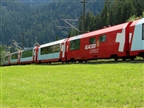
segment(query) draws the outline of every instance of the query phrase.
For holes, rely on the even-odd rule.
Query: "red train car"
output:
[[[59,62],[65,62],[66,60],[66,43],[67,37],[66,39],[58,40],[59,41],[52,42],[45,44],[41,45],[37,50],[38,50],[37,53],[36,62],[39,63],[44,63]]]
[[[124,60],[128,58],[129,58],[129,36],[130,26],[132,23],[133,22],[129,22],[127,23],[126,23],[110,27],[104,29],[98,30],[80,35],[73,37],[69,38],[68,42],[67,43],[68,50],[67,53],[67,60],[70,61],[85,61],[93,59],[102,59],[113,58],[117,61],[120,58]]]

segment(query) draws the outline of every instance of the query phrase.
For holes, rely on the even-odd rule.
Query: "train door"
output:
[[[36,48],[38,47],[34,47],[33,52],[33,62],[36,63]]]
[[[98,54],[98,58],[107,58],[108,56],[110,45],[107,43],[108,39],[107,41],[107,36],[108,35],[105,34],[97,36],[96,46]]]
[[[38,55],[38,50],[39,46],[35,46],[37,47],[34,47],[33,52],[33,62],[36,63],[37,63]]]
[[[18,64],[20,64],[21,55],[21,51],[18,51],[18,62],[17,60]]]
[[[84,46],[83,45],[84,49],[84,57],[86,60],[93,59],[97,59],[97,52],[98,54],[96,44],[97,41],[96,36],[92,36],[88,38],[84,38],[83,40]]]
[[[61,42],[61,46],[60,57],[63,62],[64,61],[66,60],[66,46],[67,38],[62,44]]]
[[[9,54],[8,57],[8,65],[12,64],[11,63],[11,55],[13,54]]]

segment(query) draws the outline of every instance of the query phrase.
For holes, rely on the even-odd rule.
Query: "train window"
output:
[[[30,50],[22,52],[22,58],[31,57],[32,57],[32,50]]]
[[[43,47],[45,48],[41,48],[41,55],[48,54],[49,50],[49,47]]]
[[[142,26],[142,40],[144,40],[144,23]]]
[[[17,52],[16,54],[12,54],[11,59],[14,60],[12,59],[17,59]]]
[[[76,39],[78,40],[74,40],[70,41],[70,50],[76,50],[80,49],[80,39]]]
[[[56,45],[49,46],[47,47],[41,48],[41,55],[47,54],[56,53],[60,51],[60,44],[56,44]]]
[[[6,56],[5,59],[5,61],[8,61],[8,56]]]
[[[99,42],[105,42],[106,40],[106,35],[103,35],[99,37]]]
[[[60,52],[60,44],[55,45],[51,46],[51,50],[52,52],[50,53],[55,53]]]
[[[93,44],[96,43],[96,38],[94,37],[95,38],[90,38],[89,40],[89,44]]]

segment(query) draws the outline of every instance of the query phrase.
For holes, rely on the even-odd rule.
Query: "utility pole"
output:
[[[85,4],[88,3],[84,0],[82,0],[81,3],[83,3],[83,14],[82,27],[82,33],[85,33]]]

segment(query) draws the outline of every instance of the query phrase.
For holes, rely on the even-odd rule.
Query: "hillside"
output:
[[[0,40],[2,44],[10,45],[12,41],[12,40],[16,40],[19,44],[21,47],[22,39],[22,35],[24,32],[24,46],[26,47],[30,47],[37,43],[41,44],[53,41],[57,38],[63,38],[68,37],[68,34],[70,29],[60,29],[56,27],[59,26],[68,26],[65,22],[60,19],[74,19],[78,18],[79,19],[82,14],[82,5],[79,0],[75,0],[75,2],[66,2],[63,0],[55,2],[40,2],[42,3],[33,0],[33,2],[22,0],[23,2],[16,0],[12,2],[7,0],[8,1],[2,1],[0,5],[0,12],[1,10],[0,18],[1,22],[0,27],[1,40]],[[86,12],[91,11],[96,15],[96,14],[100,13],[103,7],[104,1],[104,0],[100,1],[102,2],[91,2],[87,3],[86,8]],[[78,27],[78,22],[70,22],[73,24],[77,27]],[[42,5],[34,5],[32,7],[31,3],[37,4],[39,3]]]
[[[54,1],[55,0],[19,0],[22,2],[27,4],[31,6],[35,6],[42,5],[49,2]]]
[[[19,46],[22,46],[22,42],[24,41],[24,45],[26,47],[31,47],[37,44],[42,44],[53,41],[58,39],[65,38],[70,36],[74,36],[79,33],[74,30],[70,28],[59,29],[58,26],[70,27],[69,25],[65,23],[62,19],[77,19],[80,21],[76,22],[69,22],[72,24],[76,27],[81,31],[82,31],[82,3],[80,3],[80,0],[73,0],[75,1],[67,0],[40,0],[42,1],[34,0],[20,0],[22,1],[17,0],[13,1],[9,0],[5,0],[5,1],[0,2],[0,21],[1,19],[0,26],[0,31],[1,39],[0,41],[5,48],[6,49],[11,49],[13,52],[15,48],[11,46],[12,41],[16,40],[19,44]],[[86,5],[86,14],[85,27],[85,31],[91,31],[99,29],[109,25],[113,26],[114,25],[126,22],[130,17],[135,19],[140,17],[144,17],[144,4],[143,0],[89,0],[85,0],[89,2]],[[6,46],[6,45],[10,47],[6,47]],[[143,16],[142,14],[143,11]],[[24,40],[23,39],[24,36]]]

